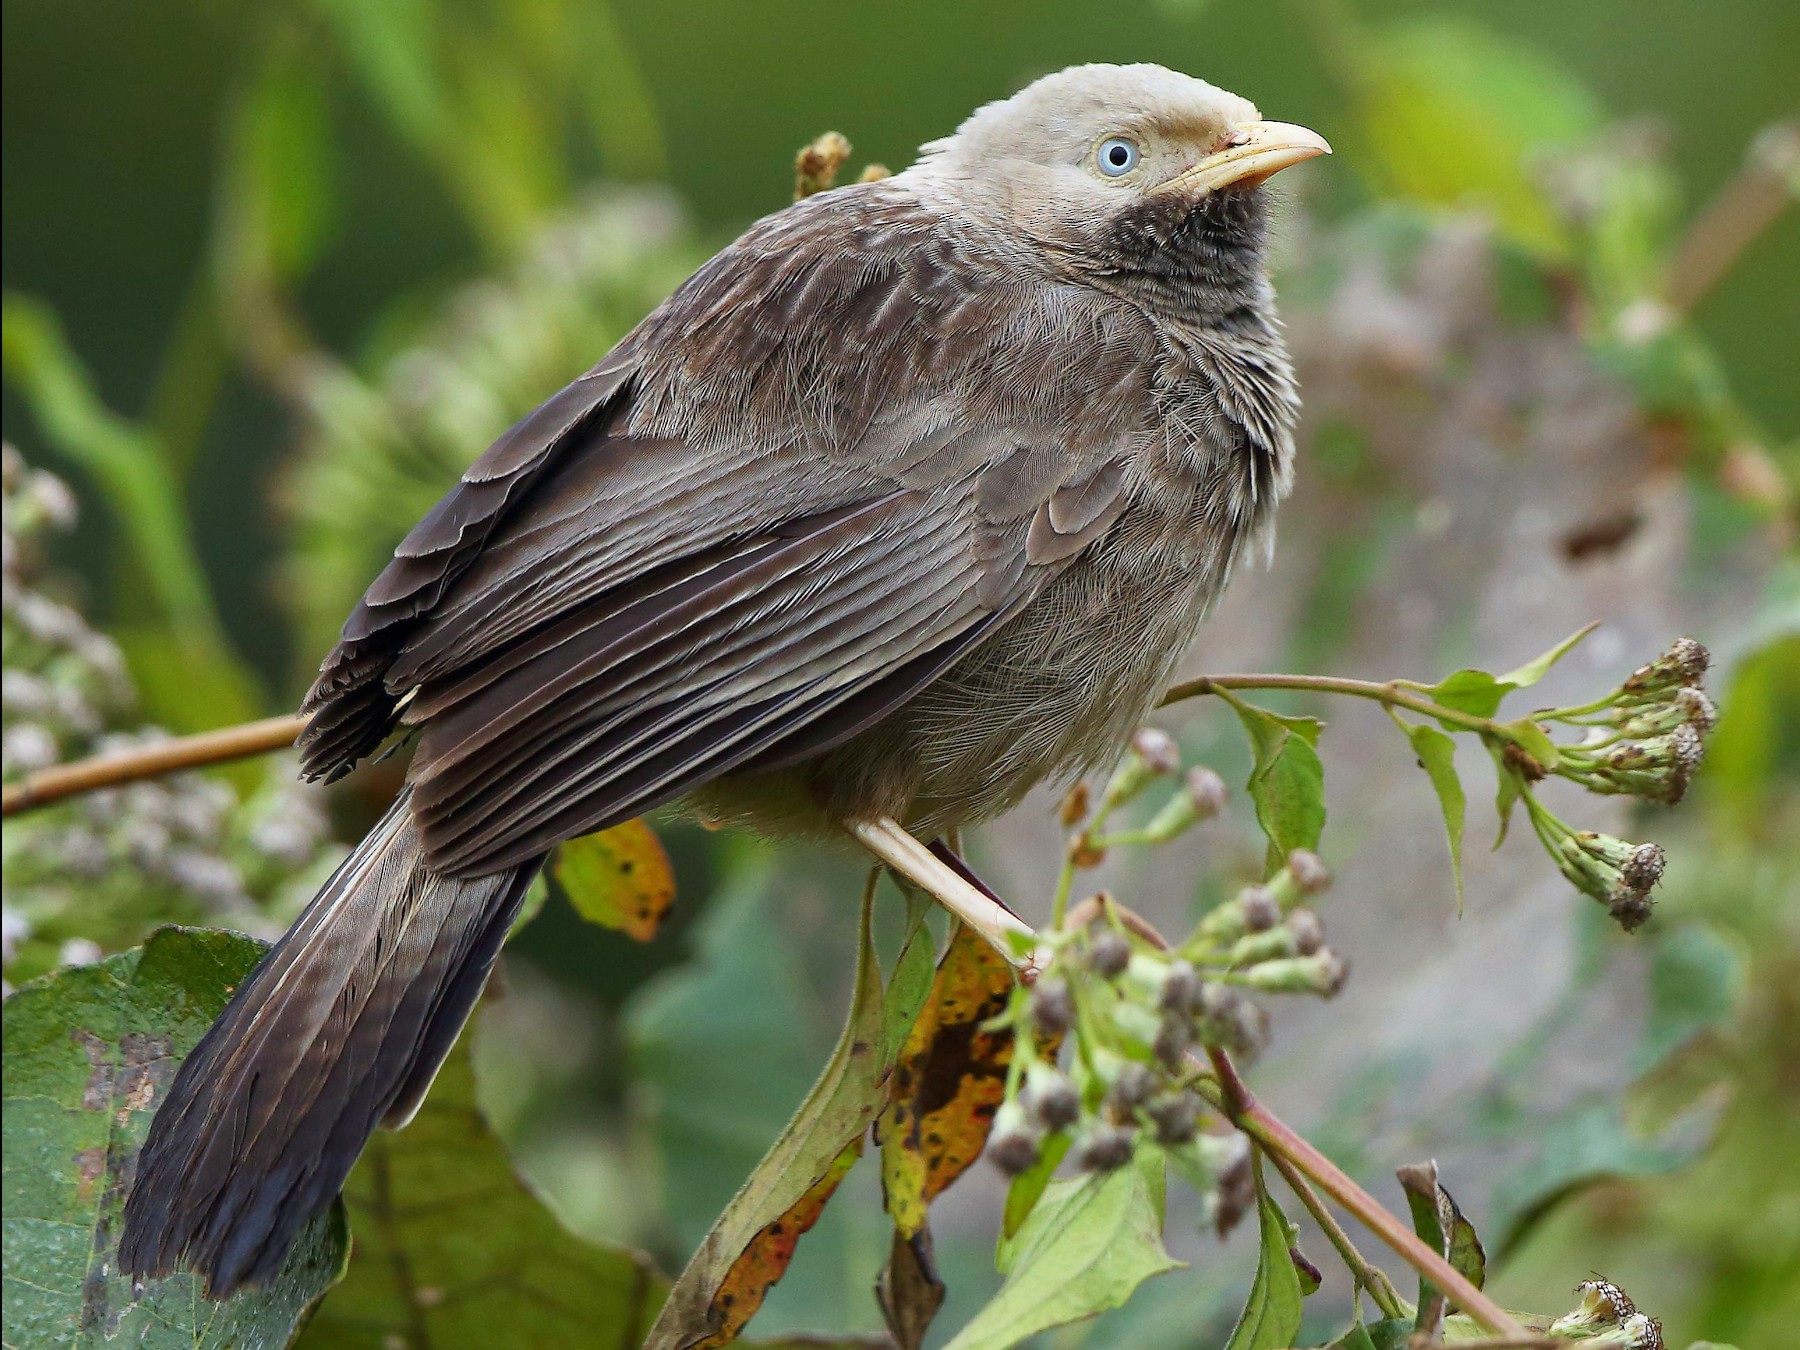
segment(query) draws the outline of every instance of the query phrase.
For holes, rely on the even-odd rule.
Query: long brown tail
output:
[[[416,1109],[476,1001],[540,860],[487,876],[460,879],[427,871],[405,794],[345,862],[247,980],[180,1070],[153,1120],[126,1203],[120,1267],[139,1278],[163,1275],[182,1264],[203,1274],[212,1297],[273,1278],[300,1230],[335,1198],[376,1124],[403,1125]]]

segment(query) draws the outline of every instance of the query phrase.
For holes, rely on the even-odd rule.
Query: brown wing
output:
[[[958,244],[955,232],[895,190],[858,189],[816,198],[767,221],[707,266],[596,369],[517,426],[408,537],[352,616],[310,699],[305,764],[312,773],[339,773],[404,718],[420,728],[412,799],[432,867],[470,875],[539,855],[558,840],[634,815],[745,762],[800,759],[850,735],[916,691],[1015,612],[1121,510],[1149,404],[1145,332],[1071,288],[1019,282]]]

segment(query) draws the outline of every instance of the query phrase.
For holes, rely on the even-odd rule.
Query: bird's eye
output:
[[[1138,146],[1131,140],[1116,137],[1105,140],[1097,149],[1097,161],[1100,171],[1108,177],[1118,177],[1130,172],[1139,162],[1140,154]]]

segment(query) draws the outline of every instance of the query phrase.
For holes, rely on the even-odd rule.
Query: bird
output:
[[[1088,64],[1053,73],[977,110],[897,175],[817,192],[762,219],[706,263],[593,367],[502,434],[410,532],[352,612],[302,707],[301,773],[329,782],[403,734],[414,747],[400,796],[248,978],[177,1073],[153,1117],[125,1203],[120,1267],[139,1280],[194,1269],[210,1298],[273,1279],[301,1229],[333,1201],[374,1128],[408,1121],[475,1005],[530,883],[554,845],[669,804],[775,836],[817,839],[877,823],[923,840],[997,817],[1032,788],[1109,764],[1147,712],[1236,568],[1272,547],[1274,511],[1291,484],[1299,400],[1267,270],[1271,174],[1330,150],[1310,129],[1263,119],[1250,101],[1162,66]]]

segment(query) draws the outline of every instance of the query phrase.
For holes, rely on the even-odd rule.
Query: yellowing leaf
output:
[[[656,834],[639,818],[600,832],[573,839],[559,846],[549,867],[552,880],[582,918],[623,932],[641,942],[651,940],[674,899],[674,878],[668,856]]]
[[[939,964],[929,997],[905,1041],[890,1081],[888,1105],[875,1127],[882,1150],[882,1175],[887,1208],[902,1236],[911,1237],[924,1226],[927,1206],[982,1153],[994,1112],[1002,1100],[1013,1041],[1009,1032],[981,1030],[981,1024],[1004,1010],[1015,982],[1010,965],[987,943],[965,927],[957,927]]]
[[[830,1164],[825,1172],[787,1210],[761,1228],[731,1266],[712,1299],[712,1307],[719,1313],[714,1329],[697,1340],[680,1342],[684,1350],[712,1350],[733,1342],[791,1262],[799,1240],[816,1223],[833,1193],[862,1153],[863,1136],[859,1133]]]
[[[882,1054],[884,1023],[895,1011],[885,1007],[871,933],[871,893],[864,900],[855,982],[848,1019],[830,1061],[801,1106],[694,1252],[645,1342],[645,1350],[685,1350],[723,1344],[750,1320],[771,1283],[785,1270],[795,1239],[812,1225],[860,1150],[862,1137],[881,1109],[890,1065]]]

